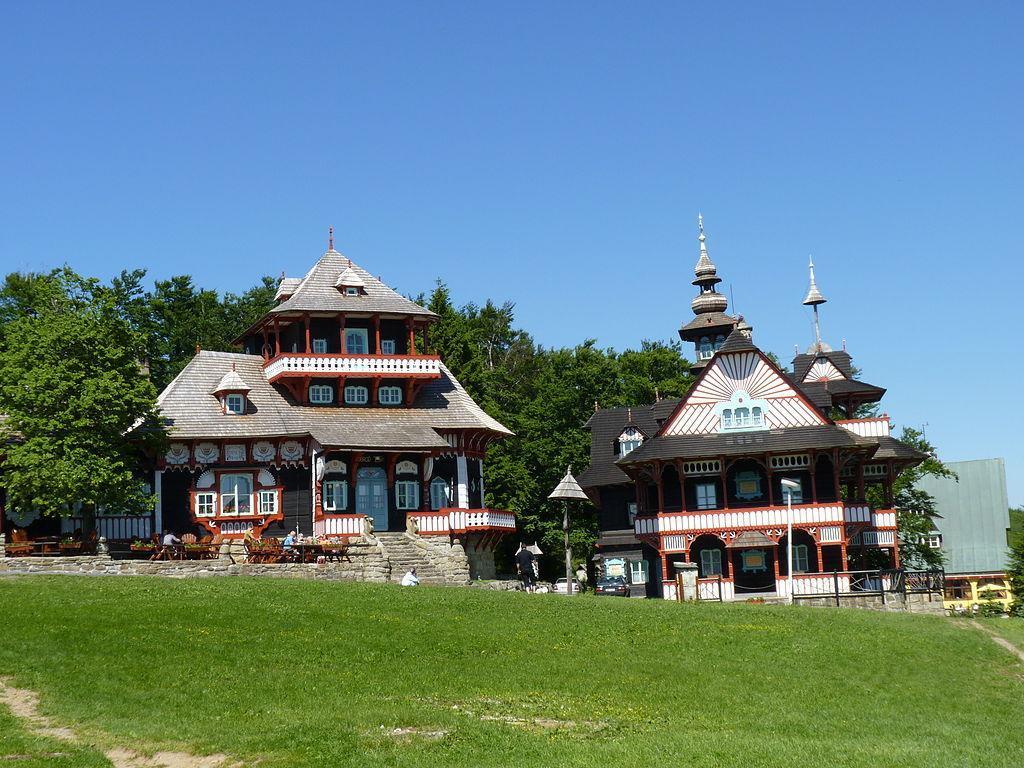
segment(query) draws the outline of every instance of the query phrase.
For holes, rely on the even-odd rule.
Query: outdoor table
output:
[[[291,550],[298,554],[298,561],[305,563],[314,561],[317,553],[323,554],[323,545],[318,543],[296,542],[291,545]]]
[[[38,550],[35,554],[39,556],[60,556],[59,539],[39,539],[32,542],[33,546]]]

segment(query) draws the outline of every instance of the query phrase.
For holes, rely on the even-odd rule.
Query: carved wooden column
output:
[[[347,354],[346,324],[346,317],[344,314],[340,316],[339,323],[339,349],[341,354]]]
[[[303,316],[303,320],[305,329],[305,350],[306,354],[311,353],[311,322],[309,314],[307,313]]]
[[[275,351],[275,356],[279,356],[281,351],[280,346],[280,325],[279,318],[275,315],[274,322],[274,337],[275,343],[274,347]]]

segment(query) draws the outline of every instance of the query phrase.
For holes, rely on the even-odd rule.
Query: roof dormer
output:
[[[365,283],[356,271],[350,265],[341,273],[335,282],[335,287],[343,294],[347,296],[358,296],[366,294]]]
[[[217,397],[221,402],[224,414],[229,415],[245,415],[248,402],[247,396],[251,389],[237,372],[234,363],[232,369],[223,376],[211,394]]]

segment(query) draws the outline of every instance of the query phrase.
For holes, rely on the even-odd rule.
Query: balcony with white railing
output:
[[[413,521],[416,529],[420,535],[444,535],[487,531],[500,532],[510,532],[516,529],[516,521],[514,513],[501,510],[482,509],[476,510],[453,508],[447,508],[436,511],[412,512],[407,513],[407,519]]]
[[[416,378],[431,379],[440,377],[440,357],[436,355],[388,355],[309,353],[284,353],[267,361],[264,366],[266,378],[271,382],[284,377],[331,377],[340,376],[398,378]]]
[[[679,534],[706,530],[781,527],[787,524],[789,512],[787,506],[769,506],[757,508],[676,512],[638,516],[634,523],[636,535]],[[873,518],[870,508],[865,505],[846,505],[838,503],[796,505],[792,507],[793,523],[797,525],[817,525],[834,526],[849,521],[860,520],[869,521]]]

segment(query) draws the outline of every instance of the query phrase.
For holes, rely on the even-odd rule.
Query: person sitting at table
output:
[[[401,581],[401,586],[406,587],[419,585],[420,581],[416,573],[416,568],[412,567],[403,577]]]
[[[296,530],[291,530],[284,539],[282,543],[283,549],[287,550],[291,550],[293,546],[296,542]]]
[[[152,559],[171,559],[179,552],[182,545],[182,540],[169,530],[165,530],[162,539],[162,545],[160,551],[154,554]]]

